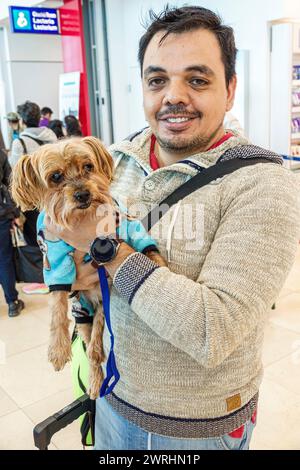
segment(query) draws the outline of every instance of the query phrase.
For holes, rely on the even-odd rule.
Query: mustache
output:
[[[183,116],[191,118],[195,118],[197,117],[202,118],[204,114],[200,111],[199,111],[192,113],[188,111],[187,110],[185,106],[181,104],[177,104],[175,105],[171,105],[166,108],[163,110],[156,113],[156,119],[162,119],[166,116],[170,114]]]

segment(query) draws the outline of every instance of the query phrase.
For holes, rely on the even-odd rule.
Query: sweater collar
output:
[[[233,136],[217,147],[204,152],[194,154],[177,163],[158,169],[154,172],[169,171],[178,172],[193,175],[198,171],[197,167],[207,168],[208,167],[215,164],[224,153],[225,151],[237,146],[244,145],[249,145],[250,143],[246,138],[239,135],[234,131],[230,130]],[[154,173],[149,162],[149,158],[152,132],[150,128],[146,128],[131,141],[125,140],[110,147],[110,152],[126,155],[134,159],[144,170],[147,174]]]

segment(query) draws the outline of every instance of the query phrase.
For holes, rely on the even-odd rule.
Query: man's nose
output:
[[[163,99],[163,103],[164,105],[173,104],[179,104],[181,103],[188,106],[189,102],[188,86],[180,80],[170,80],[169,84],[168,85],[165,90],[165,94]]]
[[[90,192],[87,190],[83,190],[81,191],[76,191],[74,194],[74,196],[75,200],[81,203],[85,203],[89,200],[90,196]]]

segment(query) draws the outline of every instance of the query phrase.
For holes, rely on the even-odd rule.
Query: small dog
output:
[[[52,221],[61,227],[71,229],[79,224],[82,217],[88,215],[95,217],[99,205],[108,204],[115,206],[114,201],[109,192],[111,182],[113,178],[113,161],[111,156],[102,144],[100,140],[94,137],[65,139],[53,144],[44,145],[31,155],[24,155],[18,162],[13,170],[11,189],[13,198],[23,211],[36,209],[50,217]],[[69,333],[68,304],[68,295],[70,289],[64,290],[60,284],[66,284],[65,277],[70,265],[70,259],[73,255],[74,249],[61,240],[53,237],[44,226],[39,232],[39,243],[44,256],[44,276],[51,276],[51,263],[56,259],[56,271],[61,279],[50,294],[51,324],[51,331],[48,358],[53,365],[55,370],[61,370],[71,358],[71,341]],[[93,309],[93,323],[85,323],[76,325],[79,334],[87,346],[87,354],[89,361],[89,394],[92,399],[98,398],[103,378],[101,364],[105,359],[103,350],[102,339],[104,324],[100,287],[91,290],[77,293],[76,306],[84,310],[81,300],[84,299]],[[147,256],[161,266],[166,266],[165,261],[157,251],[148,251]],[[63,249],[68,248],[67,256],[62,259],[52,254],[56,252],[61,243]],[[75,265],[73,260],[73,280],[67,279],[71,286],[76,276]]]

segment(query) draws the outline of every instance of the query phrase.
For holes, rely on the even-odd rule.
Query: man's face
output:
[[[221,50],[217,39],[214,34],[206,30],[199,29],[194,31],[180,34],[171,34],[159,45],[160,38],[164,35],[163,31],[156,34],[152,39],[146,49],[143,66],[143,98],[145,116],[160,146],[166,150],[181,154],[206,150],[215,138],[223,135],[223,121],[225,112],[232,109],[236,84],[235,76],[227,88],[226,83],[224,65],[221,58]]]

